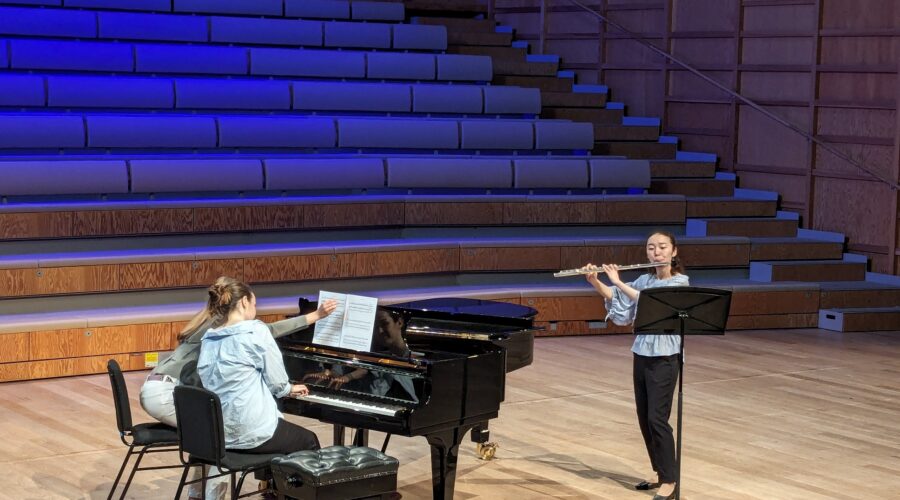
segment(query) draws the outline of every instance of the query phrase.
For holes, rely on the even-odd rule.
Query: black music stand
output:
[[[682,414],[683,393],[684,335],[724,335],[731,299],[731,291],[693,287],[660,287],[641,291],[638,302],[634,326],[634,334],[649,334],[676,335],[680,336],[678,390],[676,464],[676,481],[675,498],[680,500],[681,476]]]

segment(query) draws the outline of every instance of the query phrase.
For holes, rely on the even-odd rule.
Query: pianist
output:
[[[216,316],[223,319],[218,327],[208,330],[203,336],[198,365],[198,372],[204,387],[218,395],[221,399],[225,433],[226,448],[237,449],[247,453],[272,454],[319,448],[319,441],[314,433],[298,425],[285,421],[277,408],[275,398],[303,396],[309,392],[303,384],[291,384],[285,371],[281,353],[268,327],[256,318],[256,298],[247,284],[234,280],[224,283],[217,283],[210,288],[210,307]]]

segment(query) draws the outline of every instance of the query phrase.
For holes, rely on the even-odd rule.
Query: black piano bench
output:
[[[333,500],[399,498],[395,493],[397,482],[398,460],[370,447],[332,446],[315,451],[306,450],[273,459],[271,466],[276,488],[275,492],[279,499],[316,500]]]

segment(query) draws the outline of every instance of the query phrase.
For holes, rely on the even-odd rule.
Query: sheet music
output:
[[[320,291],[318,300],[320,304],[323,300],[334,299],[337,303],[337,307],[333,313],[315,323],[313,343],[330,346],[360,351],[370,351],[374,330],[374,323],[377,305],[377,298],[324,291]]]

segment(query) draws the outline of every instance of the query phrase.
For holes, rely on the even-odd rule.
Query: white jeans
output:
[[[147,380],[142,386],[140,394],[140,403],[143,408],[150,416],[163,423],[175,427],[177,423],[176,418],[174,400],[174,389],[178,383],[168,380]],[[206,487],[206,499],[221,500],[229,497],[229,477],[228,475],[208,480]],[[189,485],[187,495],[191,498],[201,498],[200,482]],[[193,467],[189,480],[200,479],[199,468]],[[217,474],[219,470],[215,467],[209,467],[209,475]]]

